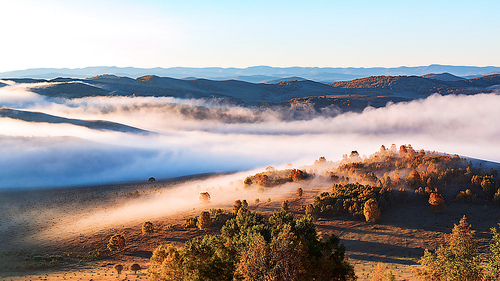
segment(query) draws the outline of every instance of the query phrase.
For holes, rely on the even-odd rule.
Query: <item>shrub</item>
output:
[[[199,216],[198,218],[197,225],[200,230],[203,230],[209,228],[211,224],[211,220],[210,213],[206,211],[202,211]]]
[[[114,234],[109,240],[107,247],[110,251],[117,251],[122,250],[125,248],[126,244],[125,240],[123,236],[119,234]]]
[[[145,234],[150,235],[154,232],[154,228],[152,222],[148,221],[147,221],[143,223],[142,228],[142,233]]]
[[[380,212],[377,201],[374,199],[370,199],[364,203],[364,209],[363,213],[365,218],[367,222],[377,222],[380,218]]]
[[[193,228],[197,227],[197,225],[198,219],[195,217],[191,217],[186,219],[185,220],[184,227],[187,228]]]

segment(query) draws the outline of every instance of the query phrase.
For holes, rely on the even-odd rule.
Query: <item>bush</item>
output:
[[[125,240],[123,236],[119,234],[114,234],[109,240],[107,247],[110,251],[117,251],[122,250],[125,248],[126,244]]]
[[[186,228],[193,228],[197,227],[197,225],[198,219],[195,217],[192,217],[185,219],[185,222],[183,226]]]
[[[147,221],[143,223],[142,228],[142,233],[145,234],[150,235],[154,232],[154,228],[152,222],[148,221]]]

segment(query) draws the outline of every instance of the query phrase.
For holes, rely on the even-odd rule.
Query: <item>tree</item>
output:
[[[242,206],[240,207],[247,209],[248,207],[248,203],[246,199],[242,200]]]
[[[147,221],[143,223],[142,228],[142,232],[143,234],[147,234],[148,236],[154,232],[154,228],[152,222],[148,221]]]
[[[431,206],[432,213],[433,212],[440,212],[444,211],[445,205],[445,201],[441,194],[440,194],[436,192],[431,192],[433,193],[430,193],[429,199],[428,201]]]
[[[406,181],[407,185],[408,185],[415,188],[419,186],[417,185],[420,185],[422,181],[420,174],[416,170],[412,170],[409,175],[406,179]]]
[[[276,212],[267,220],[260,214],[251,212],[246,209],[240,208],[235,218],[228,220],[222,228],[219,235],[207,235],[202,238],[195,238],[186,242],[184,247],[177,249],[172,246],[160,246],[155,250],[151,259],[152,265],[149,270],[151,280],[212,280],[216,281],[251,280],[333,280],[346,281],[355,280],[354,270],[345,257],[345,248],[340,242],[339,238],[333,235],[325,241],[320,240],[315,226],[310,217],[295,219],[292,213],[284,212]]]
[[[491,241],[489,245],[490,254],[491,254],[489,258],[489,267],[493,280],[499,280],[500,276],[500,235],[497,230],[496,228],[491,228],[490,230],[493,236]]]
[[[479,254],[478,244],[474,237],[475,233],[467,222],[465,215],[460,221],[458,225],[455,224],[451,234],[445,236],[445,245],[440,245],[434,253],[426,249],[423,256],[419,261],[423,268],[416,270],[416,275],[422,280],[481,280],[483,274],[481,264],[481,258]]]
[[[123,270],[123,265],[119,264],[116,264],[114,267],[114,268],[117,272],[118,275],[120,275],[122,270]]]
[[[380,214],[381,214],[379,209],[378,204],[376,200],[372,198],[372,199],[367,200],[364,205],[364,215],[367,222],[375,222],[379,220],[380,218]]]
[[[315,219],[318,218],[318,212],[317,208],[314,207],[313,204],[308,204],[305,209],[305,214],[309,216],[310,216]]]
[[[289,209],[288,200],[284,200],[281,206],[281,210],[284,211],[288,211]]]
[[[130,271],[134,271],[134,274],[136,274],[136,272],[142,269],[140,265],[136,263],[131,265],[130,265],[129,269]]]
[[[211,220],[210,213],[206,211],[202,211],[198,217],[197,226],[200,230],[203,230],[209,228],[211,224]]]
[[[242,203],[241,200],[238,199],[238,201],[237,199],[233,205],[233,211],[234,213],[238,213],[239,209],[242,207]]]
[[[211,196],[209,192],[201,192],[199,195],[199,199],[201,203],[205,204],[209,204],[211,199]]]
[[[303,195],[303,189],[299,187],[296,192],[296,194],[298,197],[302,197]]]
[[[110,238],[108,243],[107,246],[110,251],[117,251],[122,250],[124,249],[126,244],[125,240],[123,236],[119,234],[115,234]]]

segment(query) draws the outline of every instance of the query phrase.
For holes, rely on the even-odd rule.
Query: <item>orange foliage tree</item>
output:
[[[376,200],[372,198],[365,202],[364,207],[364,215],[367,222],[375,222],[379,220],[380,218],[380,212],[377,201]]]
[[[444,211],[445,203],[445,201],[441,194],[434,192],[430,194],[429,199],[428,201],[431,206],[432,211],[435,212],[439,212]]]

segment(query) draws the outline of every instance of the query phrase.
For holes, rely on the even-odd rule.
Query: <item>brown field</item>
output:
[[[0,280],[148,280],[147,269],[150,265],[149,259],[154,249],[160,244],[173,243],[181,247],[186,240],[202,235],[218,233],[220,226],[213,226],[207,231],[183,227],[184,218],[198,215],[200,211],[215,208],[232,209],[232,202],[204,205],[198,203],[194,209],[159,216],[150,219],[156,228],[151,237],[140,233],[143,220],[129,221],[107,225],[101,223],[83,229],[68,229],[75,219],[90,218],[94,213],[135,202],[127,194],[137,189],[143,197],[152,196],[161,191],[168,194],[170,188],[191,178],[184,178],[168,181],[139,184],[128,184],[93,187],[34,191],[0,192]],[[375,225],[345,216],[319,218],[315,223],[321,233],[338,235],[345,246],[350,260],[354,265],[359,280],[369,280],[370,273],[379,262],[391,270],[398,280],[415,280],[412,271],[425,248],[434,249],[444,241],[443,234],[450,233],[453,226],[465,214],[480,240],[482,251],[486,252],[490,237],[489,228],[497,226],[500,218],[500,207],[480,201],[476,204],[447,203],[444,213],[432,214],[429,206],[424,204],[398,204],[382,212],[381,221]],[[289,198],[291,211],[300,217],[304,214],[302,206],[311,202],[316,194],[331,188],[305,185],[303,199],[297,199],[293,187],[280,192],[266,191],[260,196],[260,202],[256,204],[253,198],[247,198],[250,210],[262,212],[267,215],[280,208],[283,198]],[[128,243],[124,251],[116,253],[110,252],[106,247],[109,238],[116,233],[123,234]],[[136,274],[128,270],[128,265],[138,263],[143,269]],[[44,265],[43,260],[50,256],[61,260],[56,264]],[[112,267],[116,264],[122,264],[126,268],[119,276]]]

